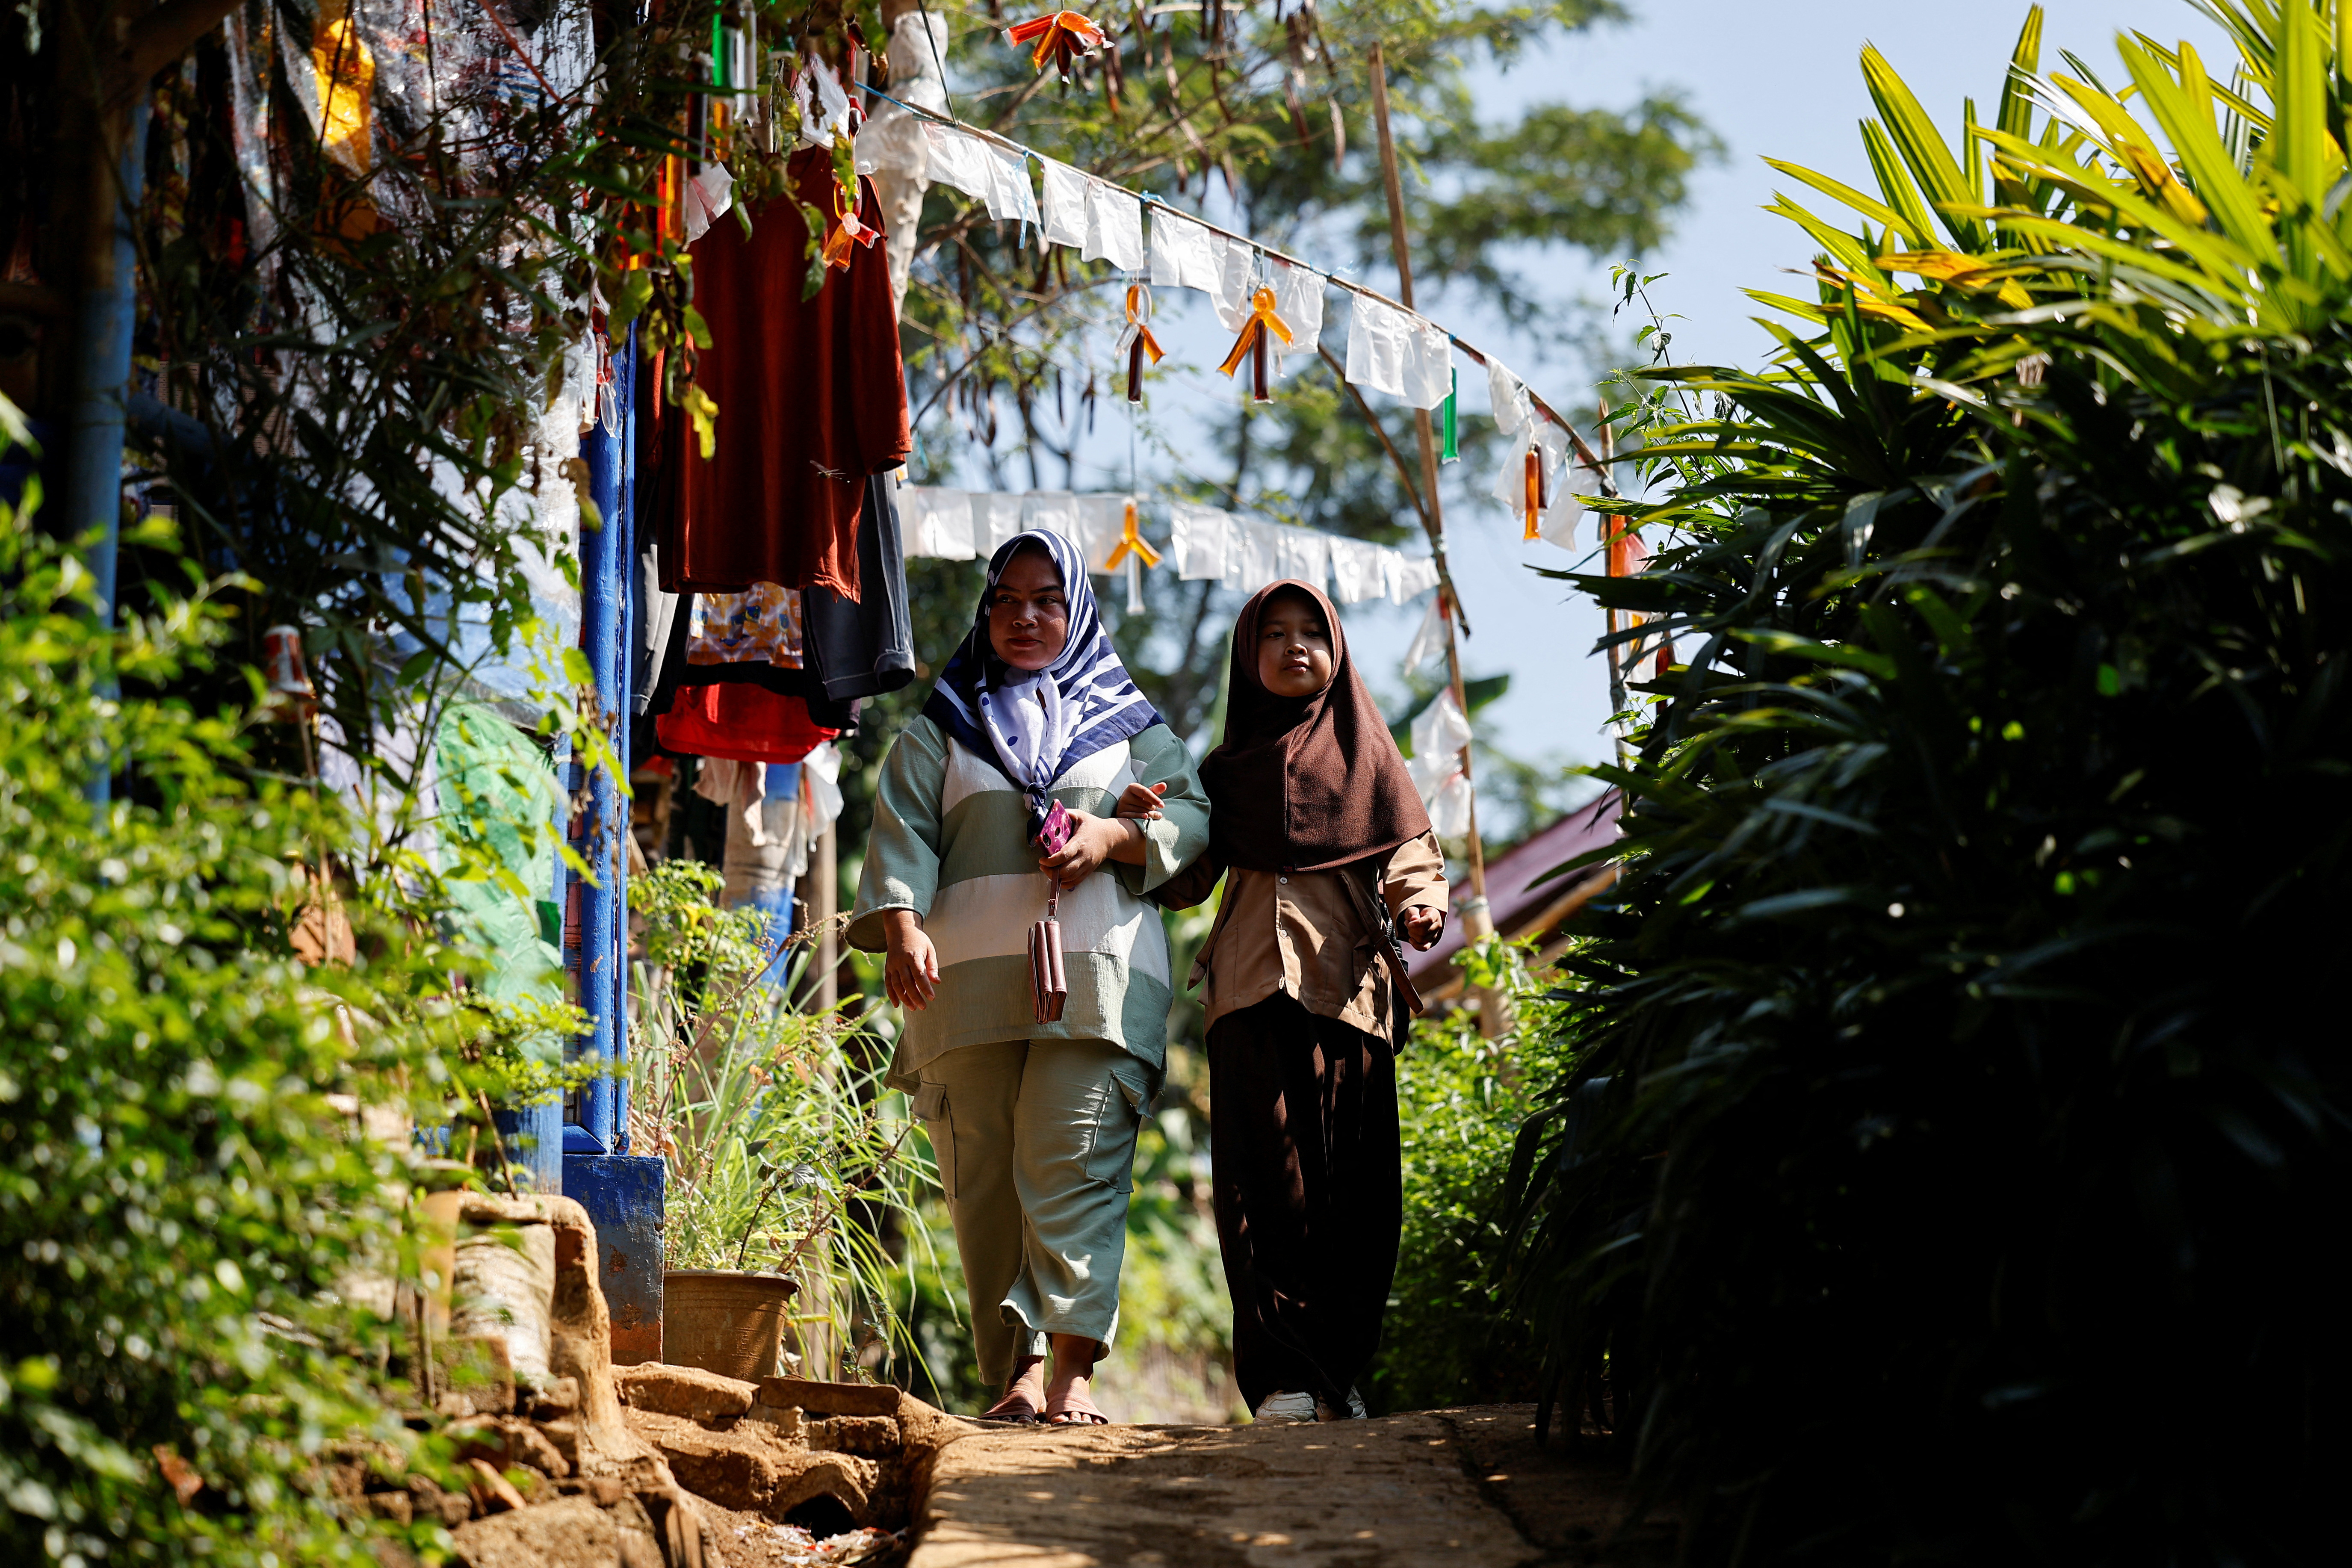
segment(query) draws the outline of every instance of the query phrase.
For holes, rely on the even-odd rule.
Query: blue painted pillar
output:
[[[117,168],[117,189],[100,195],[110,209],[110,232],[107,245],[94,248],[77,305],[73,397],[68,419],[63,481],[65,513],[57,532],[69,541],[98,532],[84,563],[93,576],[100,623],[111,626],[115,616],[122,458],[135,314],[134,228],[143,184],[144,148],[151,105],[143,92],[127,116]],[[100,764],[84,791],[94,805],[104,805],[110,797],[110,764]]]
[[[662,1362],[665,1269],[663,1245],[667,1165],[659,1156],[570,1154],[564,1159],[565,1194],[582,1203],[596,1230],[595,1276],[610,1310],[612,1361],[618,1365]]]
[[[572,903],[577,914],[577,996],[589,1019],[589,1032],[580,1049],[604,1068],[579,1094],[579,1122],[565,1126],[566,1152],[591,1154],[617,1153],[625,1115],[622,1097],[626,1049],[625,858],[621,837],[628,831],[625,800],[613,769],[598,764],[586,776],[586,809],[573,824],[573,847],[589,868],[591,880],[579,886]],[[633,334],[611,356],[620,417],[617,435],[595,423],[582,445],[600,526],[581,531],[582,646],[594,682],[598,721],[618,751],[625,752],[627,574],[631,562],[635,345]]]

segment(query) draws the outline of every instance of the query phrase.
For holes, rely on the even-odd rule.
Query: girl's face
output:
[[[1330,684],[1335,666],[1329,629],[1319,608],[1306,596],[1286,593],[1275,596],[1262,610],[1258,628],[1257,666],[1261,684],[1271,693],[1284,698],[1301,699],[1314,696]]]
[[[988,601],[990,641],[997,657],[1013,668],[1032,672],[1047,668],[1064,649],[1070,631],[1066,592],[1050,556],[1040,549],[1024,548],[1007,564]]]

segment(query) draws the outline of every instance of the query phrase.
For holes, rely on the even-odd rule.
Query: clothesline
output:
[[[1370,288],[1346,279],[1269,245],[1193,215],[1179,211],[1153,193],[1135,191],[1086,173],[1085,180],[1114,189],[1139,203],[1154,206],[1180,222],[1192,225],[1297,270],[1321,278],[1325,282],[1431,329],[1489,373],[1490,385],[1501,392],[1507,384],[1538,413],[1565,434],[1580,464],[1595,474],[1603,495],[1613,498],[1621,494],[1605,463],[1571,424],[1538,394],[1502,365],[1500,361],[1426,316]],[[1000,133],[902,100],[869,85],[859,83],[865,91],[925,121],[993,143],[1038,163],[1048,171],[1049,198],[1052,194],[1051,171],[1069,167]],[[1028,191],[1025,172],[1021,178],[1024,221],[1045,222],[1037,212],[1034,192]],[[1507,435],[1518,427],[1499,405],[1495,412]],[[1090,237],[1085,248],[1095,249],[1096,221],[1089,205],[1087,218]],[[947,180],[970,194],[987,197],[959,180]],[[1320,312],[1318,299],[1314,310],[1319,322]],[[1155,231],[1155,251],[1160,250]]]
[[[1238,516],[1215,507],[1168,500],[1167,559],[1181,580],[1212,581],[1247,594],[1279,579],[1296,579],[1329,588],[1335,602],[1350,605],[1379,597],[1405,605],[1439,585],[1435,559],[1320,531]],[[1139,574],[1143,565],[1160,563],[1161,549],[1141,536],[1140,521],[1148,499],[1128,492],[974,492],[939,487],[904,486],[899,490],[905,555],[955,559],[986,558],[1024,529],[1057,531],[1080,548],[1091,571],[1109,574],[1127,570],[1130,611],[1140,610]]]

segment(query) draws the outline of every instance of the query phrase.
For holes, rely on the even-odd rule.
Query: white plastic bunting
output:
[[[1047,241],[1081,249],[1081,260],[1105,259],[1122,270],[1139,270],[1145,265],[1140,200],[1125,191],[1069,166],[1048,159],[1041,159],[1044,174],[1043,233]]]
[[[952,560],[968,560],[975,554],[972,498],[964,490],[932,487],[902,487],[900,494],[905,553],[909,556],[927,556]]]
[[[1217,287],[1223,255],[1212,247],[1213,235],[1208,228],[1162,205],[1154,204],[1150,225],[1150,283],[1155,287],[1187,287],[1213,294]]]
[[[1346,374],[1350,383],[1385,392],[1417,408],[1435,408],[1452,390],[1450,337],[1431,322],[1360,293],[1352,298]]]
[[[1236,519],[1231,530],[1224,585],[1238,592],[1252,593],[1282,576],[1279,533],[1284,531],[1276,525],[1255,519]]]
[[[1294,354],[1314,355],[1318,348],[1324,314],[1326,280],[1325,275],[1269,257],[1268,270],[1276,299],[1275,310],[1294,335],[1287,344],[1276,338],[1272,347],[1277,361]]]
[[[984,156],[984,143],[968,133],[927,121],[922,127],[928,147],[928,170],[930,180],[950,184],[977,199],[987,200],[993,184],[991,162]]]
[[[973,520],[975,550],[982,558],[992,558],[994,552],[1024,531],[1024,496],[994,492],[972,492],[970,499]]]
[[[1223,579],[1233,518],[1220,510],[1184,502],[1170,502],[1171,545],[1179,577],[1183,580],[1220,580]]]
[[[1440,838],[1460,838],[1468,833],[1472,797],[1470,783],[1461,770],[1460,751],[1471,740],[1471,727],[1449,689],[1441,690],[1410,726],[1414,752],[1406,766],[1431,815],[1433,827]]]
[[[1252,593],[1278,579],[1292,578],[1324,587],[1343,605],[1383,597],[1406,604],[1437,585],[1434,559],[1403,554],[1393,548],[1231,513],[1192,502],[1165,502],[1171,565],[1180,580],[1217,582],[1238,592]],[[1045,528],[1074,540],[1095,572],[1103,573],[1124,531],[1129,492],[974,492],[908,485],[898,491],[908,557],[986,558],[1024,528]],[[1137,497],[1146,516],[1158,506]]]

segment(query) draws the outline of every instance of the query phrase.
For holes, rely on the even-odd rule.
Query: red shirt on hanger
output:
[[[721,216],[692,248],[695,305],[709,327],[713,344],[695,358],[696,382],[719,405],[713,457],[703,460],[689,426],[676,430],[668,445],[674,499],[660,554],[664,589],[740,593],[762,581],[799,589],[820,584],[855,600],[860,595],[856,524],[867,477],[902,463],[912,449],[896,312],[884,245],[852,245],[847,269],[827,268],[824,285],[812,300],[801,298],[809,266],[806,226],[794,202],[778,199],[757,209],[749,238],[733,213]],[[832,223],[836,183],[830,152],[803,147],[786,167],[795,193]],[[879,230],[879,204],[867,179],[859,178],[859,221]],[[689,422],[668,410],[677,427]]]

